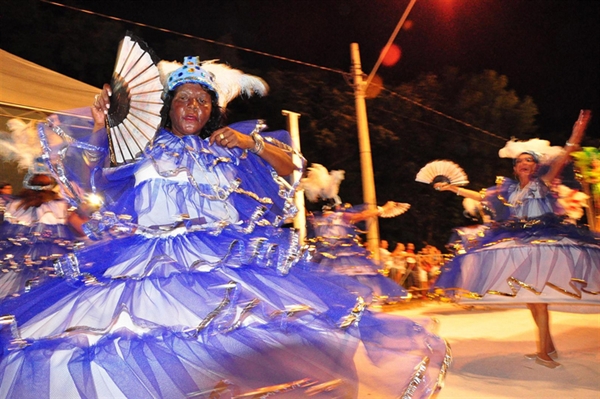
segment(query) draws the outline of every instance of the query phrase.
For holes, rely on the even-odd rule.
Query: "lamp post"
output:
[[[360,58],[359,48],[357,43],[351,43],[351,57],[352,65],[351,70],[353,78],[357,123],[363,190],[363,201],[368,209],[373,209],[377,206],[374,182],[371,150],[366,109],[365,93],[383,59],[390,48],[398,33],[417,0],[411,0],[381,54],[366,82],[363,79],[363,75]],[[377,216],[366,220],[367,228],[367,241],[368,247],[372,252],[373,256],[376,261],[380,261],[379,244],[380,240],[378,222]]]
[[[363,81],[363,73],[361,67],[359,48],[357,43],[352,43],[351,46],[352,71],[355,96],[355,103],[357,119],[357,123],[363,192],[363,201],[368,209],[374,209],[377,205],[374,181],[372,161],[372,155],[369,134],[367,114],[366,110],[365,93],[366,85]],[[367,246],[372,252],[375,260],[379,262],[379,238],[378,219],[374,217],[366,220],[367,228]]]

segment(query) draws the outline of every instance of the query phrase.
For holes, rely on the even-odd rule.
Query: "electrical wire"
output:
[[[112,16],[63,4],[48,0],[40,0],[41,2],[83,13],[89,14],[116,21],[122,22],[175,35],[187,38],[201,41],[238,50],[301,65],[308,67],[342,75],[347,84],[351,85],[352,75],[348,72],[293,59],[286,57],[272,54],[265,52],[218,41],[175,31],[143,23]],[[506,141],[508,139],[485,130],[434,109],[384,87],[379,86],[384,90],[392,95],[419,107],[443,117],[492,137]],[[373,77],[368,77],[369,81]],[[399,27],[403,21],[402,18]],[[375,85],[372,81],[370,84]]]

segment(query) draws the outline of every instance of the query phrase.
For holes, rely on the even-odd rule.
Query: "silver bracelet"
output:
[[[258,155],[263,151],[265,146],[264,139],[260,134],[256,132],[252,132],[250,136],[251,136],[255,143],[254,147],[249,149],[249,151],[253,153]]]
[[[456,195],[459,196],[460,188],[461,187],[457,188],[457,190]]]
[[[569,142],[570,141],[568,141],[564,144],[568,147],[576,146],[577,144]]]

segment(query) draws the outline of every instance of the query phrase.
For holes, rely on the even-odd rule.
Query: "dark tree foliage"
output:
[[[537,108],[530,97],[521,98],[508,88],[508,79],[491,70],[475,75],[461,75],[456,69],[449,69],[442,75],[425,74],[414,81],[381,91],[378,97],[368,100],[367,108],[377,200],[381,204],[388,200],[411,203],[411,208],[406,214],[394,219],[379,219],[381,236],[392,242],[414,242],[419,248],[425,242],[443,248],[453,227],[473,223],[463,215],[462,198],[446,193],[435,192],[430,186],[415,182],[415,176],[424,165],[436,159],[448,159],[460,165],[470,178],[469,188],[478,190],[493,185],[496,175],[511,176],[511,160],[499,159],[498,151],[511,136],[523,139],[532,138],[536,130],[535,123]],[[358,204],[362,203],[362,186],[353,88],[346,76],[311,71],[293,72],[276,70],[264,75],[273,90],[267,98],[259,100],[261,113],[276,128],[285,128],[285,121],[280,113],[283,108],[301,114],[300,125],[302,152],[310,163],[321,163],[330,170],[343,169],[346,173],[340,188],[340,195],[343,201]]]

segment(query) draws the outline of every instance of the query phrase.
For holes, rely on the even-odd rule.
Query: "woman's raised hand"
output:
[[[94,102],[91,108],[92,114],[94,121],[94,131],[98,130],[105,127],[105,119],[109,109],[110,105],[110,97],[112,94],[109,84],[104,84],[102,90],[100,94],[96,95]]]
[[[452,185],[448,183],[442,182],[438,182],[433,185],[434,189],[438,191],[454,191]]]
[[[572,134],[567,142],[567,146],[572,146],[577,147],[581,142],[591,119],[591,110],[581,110],[578,118],[573,127]]]

